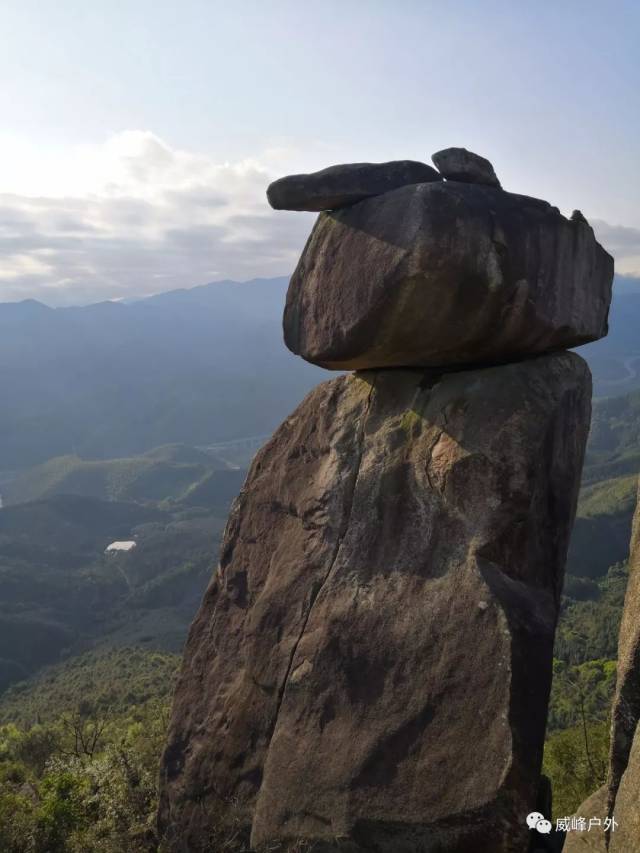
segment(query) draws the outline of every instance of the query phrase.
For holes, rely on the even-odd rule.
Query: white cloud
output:
[[[246,278],[287,274],[293,270],[315,217],[311,214],[271,211],[265,198],[267,183],[285,173],[320,168],[343,158],[336,151],[321,143],[301,151],[285,145],[271,147],[255,158],[221,163],[202,154],[175,148],[148,131],[126,131],[110,137],[104,144],[43,151],[25,142],[0,135],[0,302],[35,297],[49,304],[72,304],[145,295],[163,290],[194,285],[221,278]],[[640,270],[640,230],[593,221],[597,236],[615,257],[618,272],[632,274]]]
[[[314,218],[310,215],[273,212],[264,198],[267,184],[286,169],[287,150],[268,151],[260,159],[220,164],[202,155],[173,148],[149,132],[129,131],[116,135],[100,146],[83,146],[57,155],[43,164],[37,152],[10,146],[0,138],[0,161],[6,168],[0,175],[0,301],[34,297],[51,304],[70,304],[136,295],[203,283],[218,278],[248,278],[289,273],[293,269]],[[8,156],[13,155],[13,169],[7,169]]]
[[[640,276],[640,229],[621,225],[612,225],[602,220],[592,220],[591,224],[598,239],[607,250],[614,257],[616,272],[623,275]]]

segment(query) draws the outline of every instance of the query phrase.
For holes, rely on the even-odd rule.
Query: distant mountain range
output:
[[[640,388],[640,278],[621,277],[616,280],[613,300],[609,320],[609,335],[604,339],[589,345],[580,350],[590,364],[594,378],[594,396],[618,396]]]
[[[185,503],[188,507],[198,503],[211,509],[223,507],[222,515],[241,487],[246,474],[244,469],[230,465],[215,456],[184,445],[168,445],[139,456],[108,460],[83,460],[75,456],[55,457],[18,474],[2,488],[3,506],[48,498],[55,495],[74,495],[112,501],[158,502]]]
[[[85,458],[129,457],[160,445],[179,442],[199,446],[241,437],[269,434],[313,385],[327,375],[290,355],[282,343],[281,322],[287,279],[277,278],[238,283],[228,281],[163,294],[131,303],[106,302],[79,308],[52,309],[34,301],[0,304],[0,482],[3,473],[43,462],[55,456],[76,455]]]
[[[228,281],[170,292],[129,303],[106,302],[84,307],[51,309],[35,301],[0,304],[0,484],[5,472],[25,468],[58,456],[76,456],[86,459],[128,458],[160,445],[175,443],[204,446],[234,439],[269,434],[313,386],[331,375],[292,356],[282,343],[281,320],[287,283],[286,277],[240,283]],[[582,350],[593,368],[596,395],[618,395],[640,387],[640,281],[626,278],[619,283],[611,315],[610,337]]]

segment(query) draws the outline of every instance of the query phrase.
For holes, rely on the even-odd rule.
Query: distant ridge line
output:
[[[199,450],[214,452],[227,449],[257,449],[270,438],[270,434],[240,438],[222,442],[218,442],[198,447]]]

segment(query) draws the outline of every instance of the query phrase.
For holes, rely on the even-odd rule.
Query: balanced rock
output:
[[[467,183],[487,185],[496,188],[500,188],[500,183],[489,160],[464,148],[453,147],[437,152],[432,156],[432,160],[439,171],[447,180]]]
[[[442,181],[441,175],[429,165],[415,161],[404,160],[377,164],[363,163],[336,165],[314,173],[288,176],[275,181],[267,189],[268,202],[274,209],[316,212],[349,206],[368,197],[380,195],[406,185]]]
[[[536,806],[551,673],[553,638],[589,420],[590,378],[586,364],[575,354],[563,353],[505,366],[448,373],[425,370],[383,371],[341,376],[316,388],[257,455],[226,528],[219,566],[189,635],[162,766],[159,825],[167,851],[207,851],[227,823],[256,850],[297,850],[308,841],[314,850],[356,853],[524,853],[530,837],[524,818]]]
[[[588,223],[570,221],[544,201],[464,183],[444,182],[407,186],[319,216],[290,283],[284,317],[285,342],[293,352],[314,363],[330,369],[362,369],[404,366],[438,366],[502,362],[576,346],[606,335],[614,262],[596,240]]]

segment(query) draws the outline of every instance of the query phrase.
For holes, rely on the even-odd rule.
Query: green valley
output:
[[[153,822],[156,792],[155,771],[182,647],[189,625],[213,569],[229,506],[241,487],[246,472],[237,465],[251,457],[247,450],[229,454],[173,443],[134,456],[107,460],[62,456],[25,470],[3,485],[5,505],[0,511],[0,690],[0,827],[3,808],[16,812],[0,842],[7,851],[150,851],[158,849]],[[608,747],[608,711],[615,679],[617,635],[627,577],[626,560],[640,464],[640,393],[596,402],[557,635],[545,767],[554,784],[556,814],[568,813],[603,777]],[[129,553],[104,553],[113,540],[132,540],[137,544]],[[95,743],[88,755],[70,745],[70,738]],[[138,779],[145,796],[134,793],[131,778]],[[106,800],[115,804],[109,814],[100,810]],[[26,785],[37,794],[25,796]]]

